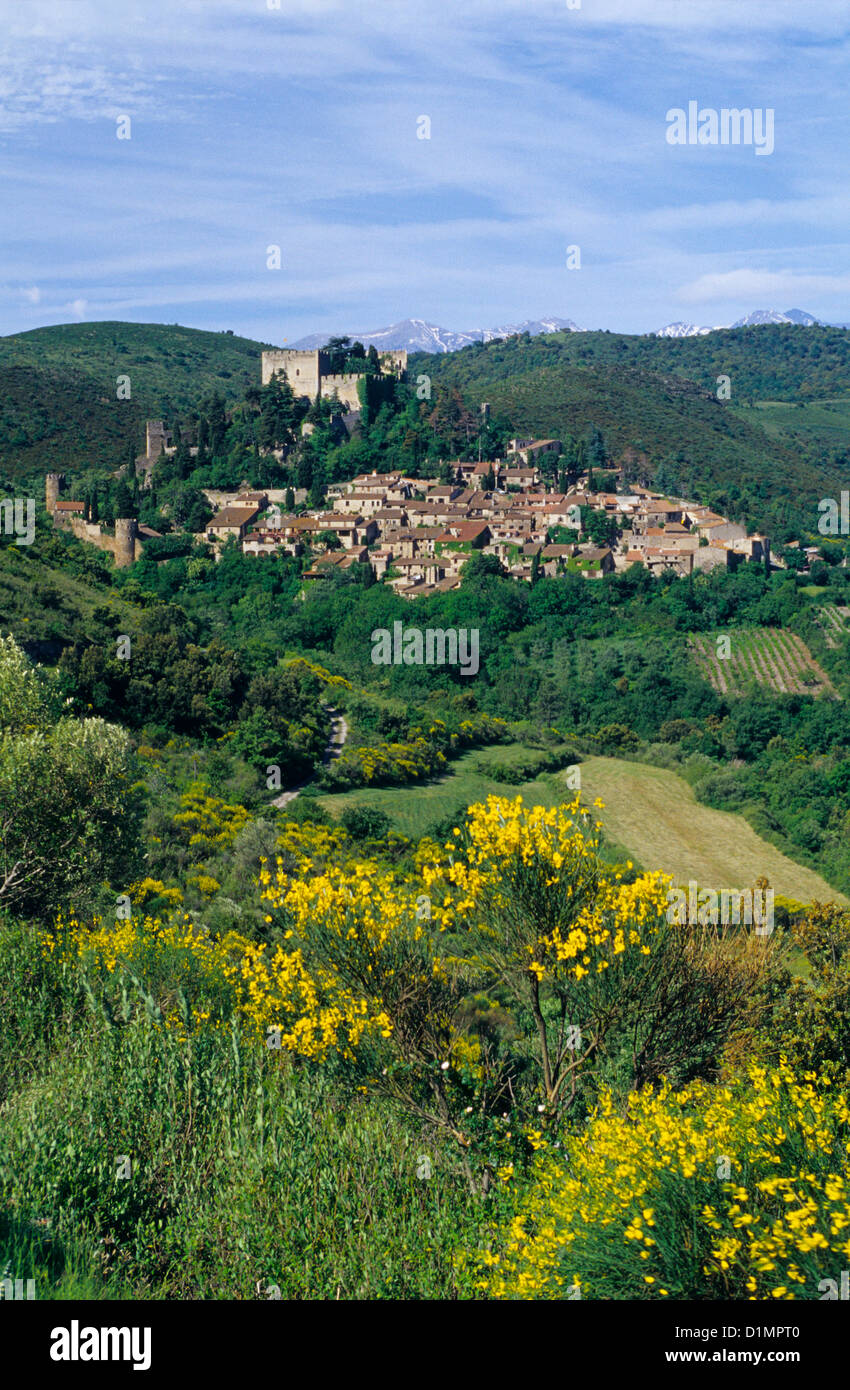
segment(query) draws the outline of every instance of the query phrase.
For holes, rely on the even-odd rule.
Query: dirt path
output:
[[[344,717],[334,709],[330,709],[331,721],[331,727],[329,736],[323,756],[323,765],[327,765],[339,756],[346,741],[349,732],[347,722]],[[312,779],[309,778],[271,801],[271,805],[277,808],[283,808],[296,798]]]

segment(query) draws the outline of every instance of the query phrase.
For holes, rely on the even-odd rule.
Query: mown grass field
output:
[[[514,798],[520,794],[527,804],[550,807],[572,799],[575,794],[566,783],[566,774],[548,773],[536,779],[516,784],[504,783],[483,775],[475,769],[480,759],[507,766],[528,758],[530,749],[520,744],[510,744],[469,751],[450,763],[443,778],[422,785],[390,788],[360,788],[319,797],[320,804],[337,820],[348,806],[367,806],[380,810],[389,817],[393,829],[413,839],[432,833],[437,823],[447,819],[460,820],[468,805],[484,801],[491,795]],[[606,836],[603,845],[604,854],[613,861],[628,858],[626,848]]]
[[[592,756],[581,762],[582,795],[585,801],[602,800],[603,847],[607,857],[622,860],[629,858],[640,868],[665,870],[684,882],[695,877],[703,886],[747,887],[763,874],[779,894],[800,900],[845,901],[820,875],[796,863],[760,837],[742,817],[708,808],[697,802],[689,785],[673,772],[613,758]],[[474,770],[478,757],[496,758],[507,765],[527,752],[516,744],[463,754],[441,780],[418,787],[361,789],[319,798],[322,805],[337,819],[348,805],[369,806],[385,812],[396,831],[417,839],[446,817],[462,815],[467,805],[493,795],[514,797],[519,794],[527,803],[550,807],[573,796],[562,772],[513,786],[483,777]]]
[[[698,804],[688,783],[670,771],[606,757],[589,757],[581,766],[583,798],[605,802],[601,817],[607,836],[628,847],[644,866],[667,871],[681,882],[696,879],[702,886],[745,888],[764,875],[778,894],[803,901],[847,901],[817,873],[797,864],[757,835],[742,817]]]
[[[766,687],[778,693],[825,694],[837,699],[837,693],[827,674],[814,659],[802,639],[793,633],[773,628],[740,628],[723,633],[691,635],[691,647],[701,671],[720,694],[742,695],[754,684]],[[729,639],[729,656],[718,655],[718,637]]]

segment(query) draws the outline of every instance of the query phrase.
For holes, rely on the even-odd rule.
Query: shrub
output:
[[[835,1278],[847,1262],[850,1197],[845,1178],[850,1112],[843,1095],[782,1065],[772,1070],[753,1067],[748,1077],[719,1088],[697,1083],[678,1093],[666,1085],[634,1095],[625,1114],[611,1095],[605,1095],[583,1136],[564,1135],[562,1152],[548,1146],[538,1155],[537,1178],[528,1196],[520,1200],[504,1251],[484,1257],[490,1268],[483,1288],[500,1298],[562,1298],[577,1285],[583,1298],[639,1300],[666,1299],[818,1299],[822,1279]]]
[[[365,806],[354,806],[345,808],[340,819],[343,827],[353,840],[379,840],[385,838],[390,828],[390,821],[388,816],[377,808]]]
[[[664,722],[661,726],[659,732],[660,739],[667,743],[677,743],[688,736],[694,729],[692,722],[686,719],[672,719]]]
[[[0,903],[27,917],[50,911],[66,901],[81,907],[91,901],[104,881],[114,878],[120,883],[138,867],[141,800],[133,780],[137,770],[129,737],[123,730],[100,719],[71,719],[64,710],[55,683],[33,668],[12,638],[0,639]]]
[[[640,740],[637,734],[629,727],[621,724],[612,724],[601,727],[598,731],[597,736],[601,753],[635,751],[640,745]]]

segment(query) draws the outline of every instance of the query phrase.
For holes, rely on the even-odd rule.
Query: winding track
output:
[[[328,712],[331,716],[331,726],[329,738],[323,756],[323,764],[327,765],[340,755],[349,732],[346,720],[336,709],[330,708]],[[284,792],[278,797],[272,800],[271,805],[277,808],[283,808],[296,798],[312,779],[308,778],[297,786]]]

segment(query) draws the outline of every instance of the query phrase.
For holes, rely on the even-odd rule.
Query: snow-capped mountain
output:
[[[367,347],[374,345],[378,350],[405,349],[411,352],[417,351],[439,353],[455,351],[477,340],[475,335],[454,332],[421,319],[410,318],[374,331],[347,333],[352,341],[359,341]],[[300,349],[315,349],[323,346],[328,340],[330,333],[308,335],[288,346]]]
[[[354,341],[359,341],[367,347],[373,345],[379,350],[404,349],[413,352],[443,353],[456,351],[475,342],[487,342],[525,332],[533,335],[563,331],[583,331],[572,321],[553,317],[539,320],[530,320],[498,327],[458,332],[444,328],[421,319],[406,319],[388,327],[368,332],[353,332],[348,335]],[[298,349],[311,350],[324,346],[330,335],[326,333],[309,335],[286,346]]]
[[[671,323],[655,333],[653,336],[672,338],[700,336],[729,327],[736,329],[744,327],[780,324],[791,324],[799,326],[819,326],[823,322],[804,310],[790,309],[784,313],[771,309],[755,311],[729,325],[722,325],[711,327],[699,326],[682,322]]]
[[[457,351],[476,342],[486,343],[526,332],[532,336],[558,332],[585,332],[573,320],[551,317],[467,331],[454,331],[418,318],[409,318],[386,327],[366,332],[350,332],[350,339],[381,350],[405,349],[409,352],[446,353]],[[819,325],[823,322],[804,310],[790,309],[783,313],[772,309],[761,309],[749,314],[730,325],[703,326],[681,321],[670,323],[651,335],[663,338],[685,338],[706,335],[725,328],[737,328],[775,324],[791,324],[801,326]],[[331,335],[327,332],[308,335],[285,345],[294,349],[313,350],[323,347]]]
[[[711,328],[698,326],[683,322],[674,322],[657,331],[653,336],[668,338],[681,338],[705,335],[715,330]]]
[[[734,322],[730,327],[734,328],[780,324],[792,324],[805,327],[818,325],[822,322],[807,312],[796,309],[790,309],[784,313],[771,309],[754,311],[745,317]]]
[[[509,324],[490,329],[474,330],[471,335],[476,340],[488,342],[498,338],[503,338],[523,333],[528,333],[532,336],[556,332],[581,332],[585,331],[571,320],[566,320],[558,318],[552,318],[543,320],[527,320],[517,324]]]

